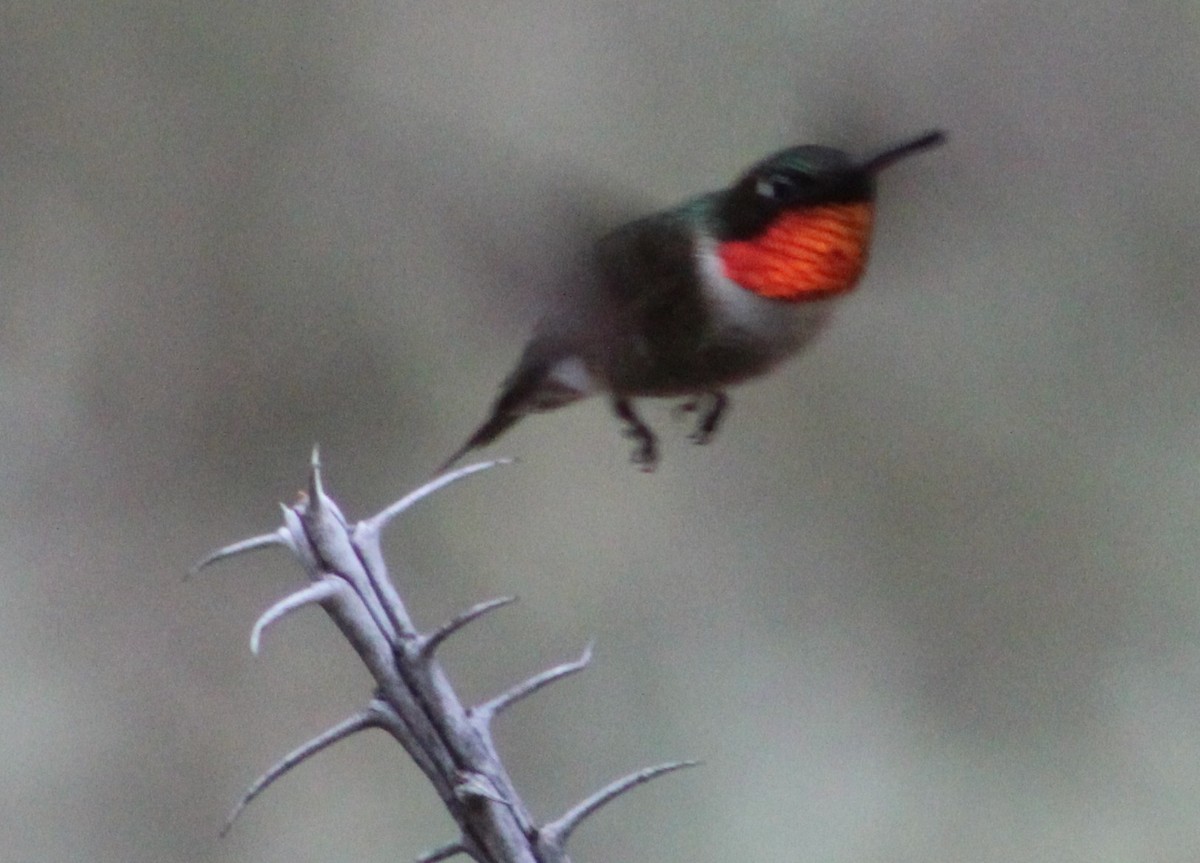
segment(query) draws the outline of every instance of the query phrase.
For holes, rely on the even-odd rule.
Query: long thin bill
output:
[[[932,130],[917,138],[890,148],[868,159],[863,165],[863,169],[869,173],[875,173],[887,167],[906,156],[941,145],[946,141],[947,135],[941,130]]]

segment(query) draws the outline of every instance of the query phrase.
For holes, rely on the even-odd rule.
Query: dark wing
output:
[[[450,143],[429,170],[443,190],[436,213],[431,213],[448,248],[454,252],[456,272],[463,276],[463,289],[476,299],[472,304],[499,322],[510,322],[525,331],[575,279],[570,277],[588,257],[598,238],[622,223],[650,211],[652,206],[635,194],[582,165],[541,157],[492,138],[464,135]]]
[[[689,358],[698,356],[711,328],[697,273],[694,223],[684,218],[679,211],[669,211],[628,224],[604,237],[595,247],[598,294],[608,306],[608,314],[614,322],[612,337],[626,341],[623,349],[612,352],[620,361],[609,371],[615,387],[633,392],[671,391],[691,386],[693,376],[687,368]]]
[[[437,472],[443,473],[469,451],[486,446],[494,441],[528,413],[550,408],[549,394],[546,390],[549,373],[554,361],[550,355],[537,350],[531,344],[526,350],[516,368],[503,383],[500,394],[492,406],[486,419],[456,451],[443,464]],[[565,398],[558,405],[564,404],[573,399]]]

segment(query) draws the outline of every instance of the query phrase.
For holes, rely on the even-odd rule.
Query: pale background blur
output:
[[[304,766],[255,803],[225,841],[216,832],[240,790],[275,758],[364,703],[370,682],[328,620],[311,610],[271,633],[258,660],[245,645],[253,619],[301,575],[283,554],[253,557],[182,583],[184,570],[211,547],[271,528],[304,479],[310,444],[321,442],[331,491],[351,516],[364,516],[423,480],[481,417],[536,315],[536,283],[592,207],[627,194],[657,207],[724,184],[761,155],[798,141],[866,151],[939,125],[951,142],[886,174],[870,274],[817,348],[773,377],[741,389],[718,441],[696,450],[663,406],[646,413],[664,437],[660,472],[641,476],[601,401],[526,422],[490,452],[523,458],[425,504],[391,532],[390,557],[417,619],[431,625],[461,606],[502,593],[523,598],[448,646],[444,660],[466,697],[478,699],[597,640],[593,670],[515,708],[498,726],[501,751],[533,810],[545,819],[622,772],[674,757],[706,762],[617,802],[579,830],[571,850],[578,861],[1194,861],[1200,858],[1200,179],[1200,8],[1193,3],[1051,2],[461,2],[88,2],[8,0],[0,23],[0,859],[109,862],[403,860],[453,837],[430,788],[385,735],[365,734]]]

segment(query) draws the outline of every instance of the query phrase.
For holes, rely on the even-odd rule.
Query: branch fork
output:
[[[460,837],[419,857],[418,863],[432,863],[464,853],[480,863],[570,863],[565,848],[572,831],[597,809],[634,787],[696,762],[673,762],[637,771],[604,787],[547,824],[537,825],[516,791],[491,739],[491,723],[505,708],[553,683],[585,669],[593,656],[590,643],[579,658],[541,672],[474,707],[464,707],[435,656],[438,646],[475,620],[516,600],[506,596],[474,605],[429,632],[418,632],[386,569],[380,546],[382,529],[416,503],[455,482],[507,462],[493,461],[470,465],[440,475],[368,519],[351,525],[324,490],[318,454],[314,447],[308,489],[293,506],[282,506],[283,527],[221,548],[198,563],[193,571],[244,553],[280,546],[291,552],[308,575],[308,584],[269,607],[253,626],[249,646],[257,654],[267,629],[306,605],[320,605],[344,634],[377,682],[376,694],[366,707],[287,754],[249,787],[230,814],[222,832],[226,833],[248,804],[290,770],[337,742],[369,728],[383,728],[400,743],[429,779],[459,827]]]

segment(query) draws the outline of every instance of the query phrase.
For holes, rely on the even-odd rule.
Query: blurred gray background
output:
[[[384,735],[362,735],[301,768],[258,801],[224,841],[216,836],[227,808],[263,767],[365,701],[370,683],[329,621],[310,610],[270,634],[257,660],[245,644],[253,619],[301,576],[283,554],[255,556],[183,583],[184,570],[210,548],[277,525],[276,501],[294,499],[314,440],[321,443],[330,489],[351,516],[364,516],[421,482],[480,418],[536,316],[538,289],[570,235],[625,197],[654,208],[721,185],[763,154],[798,141],[865,152],[936,125],[950,130],[951,144],[885,175],[870,273],[817,348],[773,377],[735,391],[733,413],[713,446],[693,449],[665,405],[647,410],[665,445],[658,474],[638,474],[603,402],[527,421],[490,452],[522,458],[424,504],[390,534],[390,561],[417,618],[427,625],[478,599],[514,592],[523,599],[448,646],[444,661],[466,698],[480,699],[596,640],[594,668],[506,714],[498,742],[533,811],[547,819],[596,786],[640,765],[682,757],[706,762],[615,803],[578,832],[577,861],[1194,861],[1200,858],[1200,340],[1199,7],[1192,3],[1050,2],[426,2],[9,2],[0,15],[0,746],[0,858],[9,861],[400,861],[451,838],[450,823],[417,770]]]

